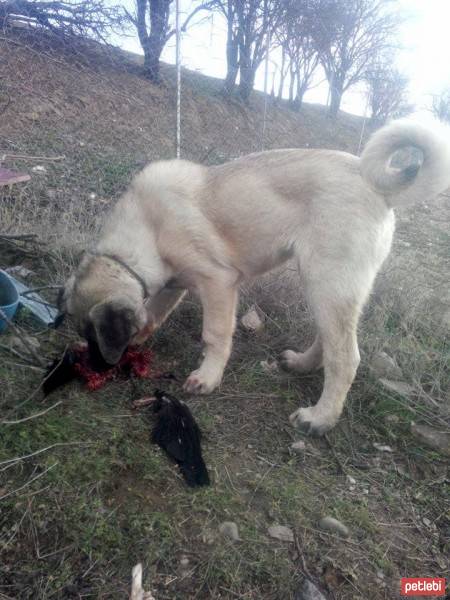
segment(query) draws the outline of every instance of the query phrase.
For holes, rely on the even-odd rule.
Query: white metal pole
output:
[[[181,41],[180,18],[180,11],[179,0],[176,0],[176,71],[177,75],[176,82],[177,95],[176,110],[176,157],[180,159],[181,151]]]
[[[265,61],[264,74],[264,103],[263,124],[261,140],[261,150],[264,150],[265,135],[267,118],[268,94],[268,79],[269,57],[269,53],[271,42],[271,37],[268,33],[267,40],[267,44]]]

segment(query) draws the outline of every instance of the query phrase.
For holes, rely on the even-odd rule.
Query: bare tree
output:
[[[366,75],[366,80],[368,87],[368,99],[371,110],[371,119],[376,122],[381,124],[391,117],[399,117],[404,116],[414,109],[408,102],[407,97],[408,78],[403,75],[396,69],[390,66],[385,61],[374,66]]]
[[[8,0],[0,2],[0,27],[6,26],[10,20],[27,24],[31,26],[40,26],[59,35],[76,35],[104,41],[111,31],[122,31],[126,20],[125,12],[122,7],[103,0]]]
[[[170,21],[171,11],[173,0],[136,0],[136,14],[133,15],[127,12],[129,20],[133,23],[136,28],[140,43],[144,53],[144,68],[146,76],[151,80],[158,83],[160,79],[160,57],[165,46],[171,37],[177,32],[171,25]],[[194,7],[182,25],[181,29],[186,30],[192,19],[196,15],[201,11],[211,9],[212,2],[196,2]]]
[[[224,92],[230,95],[234,90],[239,70],[239,55],[238,32],[238,25],[236,17],[236,3],[232,0],[218,0],[216,3],[216,7],[218,7],[225,16],[227,23],[227,45],[226,49],[227,71],[224,83]]]
[[[450,123],[450,86],[441,92],[441,94],[432,96],[432,100],[431,111],[439,120],[444,121]]]
[[[330,86],[330,100],[329,115],[335,118],[339,110],[343,94],[352,86],[364,79],[375,58],[385,51],[399,47],[396,38],[401,19],[396,0],[321,0],[318,6],[317,23],[314,33],[321,63]]]
[[[234,89],[239,74],[239,94],[241,98],[247,101],[254,86],[256,71],[265,58],[272,40],[275,41],[275,32],[283,20],[285,0],[214,0],[214,7],[225,16],[227,23],[227,75],[225,81],[224,90],[230,94]]]
[[[285,78],[289,72],[290,77],[289,88],[289,101],[294,108],[298,110],[302,107],[304,94],[312,87],[312,81],[319,63],[319,54],[313,33],[316,14],[316,0],[290,0],[285,7],[285,13],[277,35],[282,51],[282,60],[279,95],[281,98]]]

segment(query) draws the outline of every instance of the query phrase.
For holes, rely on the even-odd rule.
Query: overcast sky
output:
[[[450,0],[398,0],[401,6],[409,16],[401,31],[401,41],[403,48],[400,52],[397,60],[399,68],[410,78],[410,91],[411,101],[420,109],[424,108],[430,100],[430,94],[437,93],[445,86],[450,84]],[[222,79],[226,71],[225,53],[226,31],[225,24],[218,14],[211,19],[183,34],[182,47],[182,66]],[[366,102],[363,90],[355,89],[344,96],[342,109],[360,114],[364,114]],[[305,101],[325,103],[327,96],[327,85],[322,85],[308,92]],[[164,61],[175,62],[175,51],[173,40],[165,50],[162,57]],[[124,48],[137,52],[141,52],[137,40],[129,38],[122,44]],[[260,69],[256,83],[256,88],[263,89],[263,69]],[[275,59],[269,66],[269,76],[271,80],[276,69]],[[183,11],[191,5],[191,0],[180,0]]]

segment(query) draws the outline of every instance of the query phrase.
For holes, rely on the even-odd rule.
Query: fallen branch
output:
[[[58,462],[56,462],[35,477],[26,482],[25,484],[18,488],[2,496],[0,496],[0,500],[2,500],[13,495],[27,487],[40,478],[56,466],[58,465]]]
[[[297,552],[302,564],[302,566],[301,570],[304,576],[308,578],[309,580],[313,581],[314,579],[311,575],[308,569],[302,548],[301,543],[302,545],[302,541],[298,532],[297,531],[294,535],[295,547],[296,545]]]
[[[40,357],[32,346],[28,341],[17,326],[7,317],[4,311],[0,307],[0,316],[13,330],[20,339],[30,354],[36,361],[39,366],[45,367],[45,361]]]
[[[45,161],[58,161],[65,160],[66,157],[64,155],[52,157],[40,156],[32,156],[28,155],[12,154],[5,153],[0,155],[0,161],[4,161],[7,159],[22,160]]]
[[[20,408],[34,398],[41,389],[48,378],[52,376],[56,369],[58,369],[62,362],[66,353],[67,349],[67,344],[60,360],[51,371],[46,374],[46,375],[41,381],[37,388],[23,401],[16,407],[16,410]],[[47,369],[43,369],[44,371]]]
[[[44,286],[40,286],[35,288],[29,289],[21,293],[21,296],[26,296],[30,294],[39,292],[43,290],[59,290],[63,288],[65,286],[59,285],[46,285]]]
[[[44,448],[42,448],[32,453],[18,457],[17,457],[0,462],[0,466],[7,465],[2,470],[3,472],[7,467],[13,463],[20,462],[27,459],[38,455],[43,453],[56,447],[60,447],[82,445],[93,445],[89,442],[68,442],[66,443],[56,443]]]
[[[0,234],[0,239],[6,240],[27,241],[33,241],[33,242],[37,241],[37,234]]]
[[[7,364],[13,366],[21,368],[24,368],[37,371],[41,373],[46,370],[42,367],[38,367],[31,364],[27,364],[15,363],[16,362],[6,360],[3,364]]]
[[[11,421],[6,420],[2,421],[0,421],[0,425],[14,425],[22,423],[39,417],[47,413],[51,410],[55,408],[63,402],[59,401],[55,403],[55,404],[44,410],[19,420]]]
[[[27,363],[29,363],[30,366],[34,366],[34,363],[28,358],[15,349],[9,346],[2,344],[0,344],[0,349],[4,350],[19,358]]]

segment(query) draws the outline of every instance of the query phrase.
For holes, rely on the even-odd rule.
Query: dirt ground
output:
[[[44,399],[38,389],[43,370],[27,363],[25,350],[10,354],[11,332],[0,336],[0,599],[94,598],[121,599],[129,595],[132,566],[143,563],[145,587],[159,600],[228,599],[301,600],[300,587],[305,578],[315,583],[329,600],[392,600],[400,597],[400,577],[448,576],[450,569],[450,489],[449,458],[417,437],[410,428],[413,422],[450,432],[450,399],[449,197],[400,212],[394,249],[380,276],[359,326],[362,362],[340,424],[323,439],[306,438],[289,426],[288,415],[299,405],[315,404],[322,387],[322,373],[305,376],[265,371],[260,361],[274,360],[285,347],[304,349],[314,336],[314,325],[291,267],[243,290],[239,315],[256,302],[266,324],[256,335],[237,328],[232,357],[220,389],[208,397],[186,396],[180,384],[199,359],[201,314],[196,298],[189,297],[151,341],[157,368],[174,371],[177,382],[128,379],[111,383],[95,393],[75,382]],[[150,159],[173,156],[174,91],[172,69],[164,68],[165,83],[159,88],[147,83],[131,58],[87,48],[61,48],[47,40],[18,36],[0,39],[0,153],[4,166],[30,172],[32,180],[0,194],[0,269],[20,264],[34,271],[26,281],[31,286],[61,283],[93,236],[104,213],[127,184],[132,174]],[[262,97],[258,94],[248,107],[220,96],[220,82],[185,72],[184,77],[183,156],[212,164],[261,148]],[[152,415],[132,409],[132,401],[153,391],[156,385],[187,401],[204,434],[204,453],[212,485],[195,491],[186,487],[177,469],[150,441]],[[332,124],[318,106],[307,106],[298,114],[270,103],[264,147],[332,147],[357,152],[362,120],[343,114]],[[16,323],[40,344],[38,352],[44,362],[59,354],[75,336],[69,323],[56,332],[45,329],[23,311]],[[394,357],[412,391],[406,397],[384,387],[369,367],[380,349]],[[324,516],[336,517],[350,529],[348,538],[322,530],[318,523]],[[269,536],[268,527],[284,524],[293,532],[293,542],[280,541]],[[237,524],[240,540],[226,539],[218,529],[226,520]],[[5,240],[1,234],[36,233],[35,241]],[[291,444],[303,439],[304,448],[294,452]],[[50,291],[41,292],[49,300],[55,299]]]

